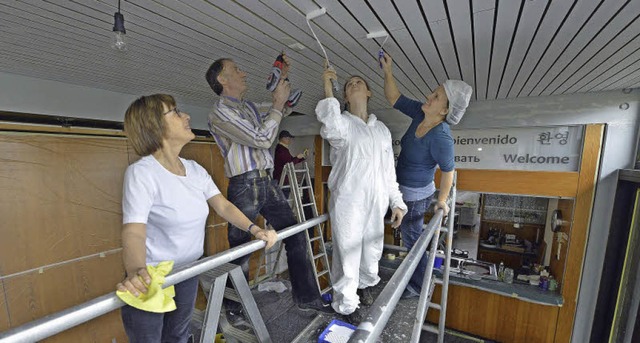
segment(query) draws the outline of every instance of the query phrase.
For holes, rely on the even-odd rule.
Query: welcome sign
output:
[[[553,171],[578,171],[584,130],[582,126],[561,126],[554,127],[507,128],[495,129],[452,130],[455,147],[455,163],[457,169],[489,169],[512,170]],[[400,137],[394,137],[394,152],[397,158],[400,151]]]

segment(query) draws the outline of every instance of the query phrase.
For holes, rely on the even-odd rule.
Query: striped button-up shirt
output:
[[[262,115],[253,103],[249,101],[222,96],[208,117],[210,131],[219,147],[225,162],[225,174],[228,178],[258,169],[273,169],[273,159],[269,150],[276,138],[279,125],[284,115],[276,109],[272,108]]]

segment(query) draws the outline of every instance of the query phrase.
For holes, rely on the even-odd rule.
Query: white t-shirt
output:
[[[132,223],[146,223],[146,263],[152,265],[168,260],[174,260],[174,267],[197,260],[203,253],[206,219],[209,213],[208,199],[220,193],[208,172],[196,162],[180,158],[186,170],[186,176],[178,176],[165,169],[153,156],[149,155],[142,158],[128,167],[125,173],[123,192],[123,224]]]

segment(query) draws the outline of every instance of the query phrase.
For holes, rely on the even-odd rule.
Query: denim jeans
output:
[[[295,216],[276,180],[272,180],[268,177],[254,178],[232,177],[228,187],[228,200],[236,206],[253,222],[260,213],[276,231],[289,227],[297,223]],[[296,303],[306,303],[317,300],[320,296],[312,268],[312,263],[307,251],[307,244],[304,232],[301,232],[284,240],[287,256],[289,274],[292,287],[292,297]],[[228,240],[231,248],[241,245],[251,240],[251,234],[234,226],[229,223],[228,230]],[[237,259],[232,262],[241,266],[245,275],[248,276],[249,266],[249,255]]]
[[[415,201],[405,201],[408,208],[408,212],[404,217],[400,226],[402,235],[403,245],[410,250],[419,238],[423,231],[424,215],[431,202],[433,195],[432,195],[427,198]],[[418,265],[411,278],[407,288],[413,293],[420,293],[427,265],[427,256],[425,252],[422,256]]]
[[[121,315],[124,327],[130,343],[145,343],[150,342],[173,343],[187,343],[191,334],[189,327],[197,295],[198,277],[194,277],[175,285],[175,294],[176,310],[164,313],[156,313],[139,310],[126,304],[121,310]]]

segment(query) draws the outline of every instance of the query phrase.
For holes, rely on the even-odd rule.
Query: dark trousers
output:
[[[297,223],[293,213],[276,181],[268,177],[248,177],[243,174],[230,179],[227,193],[229,201],[241,210],[252,222],[260,213],[277,231],[293,225]],[[292,295],[295,303],[305,303],[313,301],[320,297],[312,269],[312,263],[307,252],[307,244],[303,231],[284,240],[287,256],[289,274],[292,287]],[[228,228],[228,240],[231,248],[241,245],[251,240],[251,234],[230,224]],[[232,262],[241,266],[246,277],[248,276],[249,266],[249,254]]]
[[[143,311],[127,305],[121,308],[121,315],[124,327],[130,343],[146,343],[150,342],[169,343],[184,343],[188,342],[191,333],[189,328],[197,294],[198,282],[198,277],[194,277],[175,285],[175,294],[176,310],[164,313],[156,313]]]

